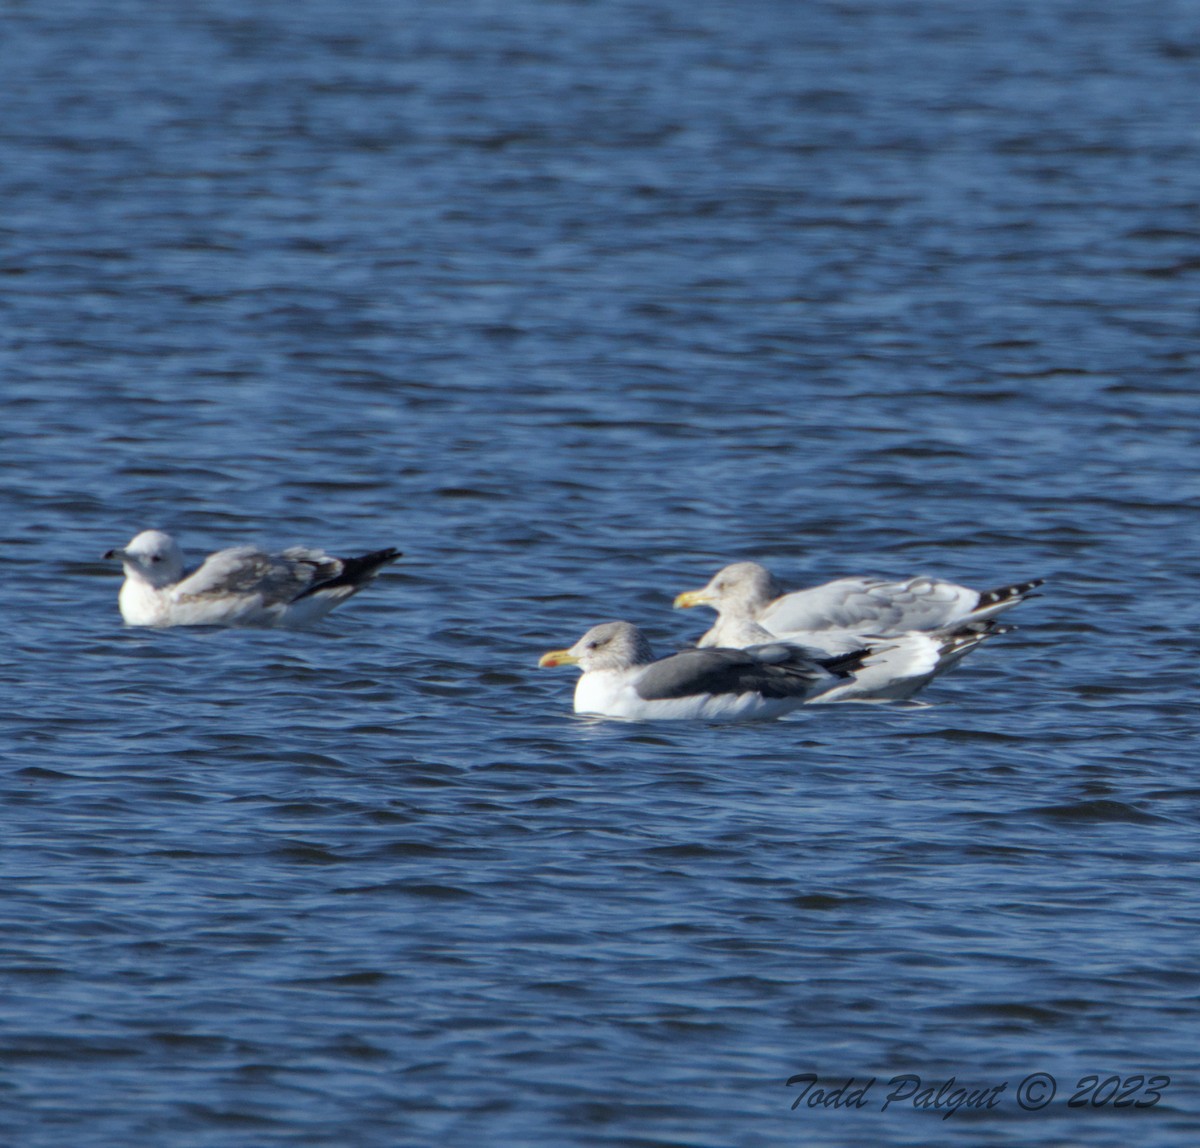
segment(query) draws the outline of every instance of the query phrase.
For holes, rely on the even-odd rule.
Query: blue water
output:
[[[0,1144],[16,1146],[530,1146],[1193,1145],[1200,1127],[1197,710],[1200,219],[1197,215],[1199,10],[1192,3],[684,2],[213,0],[197,5],[49,0],[0,14],[0,502],[6,523],[0,860]],[[1045,576],[1045,594],[1012,614],[1018,625],[923,694],[927,707],[822,707],[760,726],[588,722],[571,716],[572,674],[536,670],[537,656],[609,617],[638,621],[664,653],[699,635],[708,619],[670,610],[671,598],[734,558],[756,558],[793,586],[851,573],[934,573],[980,587]],[[244,542],[406,551],[371,588],[310,633],[138,631],[121,627],[115,573],[98,556],[147,526],[173,530],[192,555]],[[897,1075],[1003,1089],[992,1109],[924,1110],[883,1096]],[[1171,1077],[1152,1107],[1066,1104],[1086,1074]],[[805,1072],[828,1088],[878,1077],[862,1108],[790,1108]],[[1016,1086],[1037,1071],[1058,1082],[1046,1108],[1023,1111]]]

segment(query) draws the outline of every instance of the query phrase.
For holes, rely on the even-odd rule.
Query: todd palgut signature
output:
[[[961,1109],[990,1110],[999,1106],[1010,1085],[1008,1080],[982,1085],[960,1084],[955,1076],[927,1083],[917,1074],[898,1074],[877,1089],[878,1078],[872,1077],[860,1084],[853,1076],[839,1084],[825,1084],[817,1073],[801,1073],[788,1078],[787,1085],[801,1089],[791,1105],[792,1110],[803,1108],[832,1110],[869,1108],[876,1103],[881,1113],[894,1104],[919,1110],[940,1112],[946,1120]],[[1087,1074],[1079,1078],[1062,1103],[1068,1108],[1146,1109],[1158,1104],[1171,1079],[1168,1075]],[[1052,1103],[1058,1094],[1058,1082],[1050,1073],[1039,1071],[1024,1076],[1011,1091],[1017,1106],[1027,1111],[1040,1111]]]

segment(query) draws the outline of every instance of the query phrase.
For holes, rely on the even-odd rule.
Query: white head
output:
[[[782,589],[768,571],[759,564],[751,562],[738,562],[727,566],[717,572],[703,589],[681,593],[674,601],[675,608],[686,608],[698,605],[708,605],[721,615],[734,619],[752,619],[768,604],[782,593]]]
[[[170,585],[181,579],[184,567],[184,560],[180,548],[171,536],[161,531],[150,530],[139,533],[124,549],[114,549],[107,552],[105,558],[122,560],[127,577],[139,579],[157,589]]]
[[[599,624],[588,631],[570,649],[552,651],[542,656],[538,664],[543,667],[576,664],[585,672],[601,670],[621,670],[654,662],[654,655],[648,641],[639,629],[630,622],[617,621]]]

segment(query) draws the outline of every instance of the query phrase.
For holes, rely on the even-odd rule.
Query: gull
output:
[[[700,647],[740,645],[739,635],[746,624],[755,622],[772,636],[808,642],[820,633],[833,651],[861,644],[863,635],[882,636],[918,631],[937,631],[963,623],[984,621],[1024,601],[1044,580],[1038,579],[980,591],[923,575],[898,581],[849,576],[812,588],[786,593],[772,575],[758,563],[739,562],[722,568],[703,589],[681,592],[674,601],[676,609],[705,605],[717,610],[718,620],[698,641]]]
[[[577,664],[582,671],[574,695],[574,712],[635,720],[678,719],[729,721],[773,718],[788,712],[846,679],[860,663],[864,651],[829,659],[795,644],[774,642],[741,650],[717,648],[687,650],[657,660],[644,634],[630,622],[614,621],[593,626],[570,648],[545,653],[537,664],[543,668]]]
[[[869,651],[851,677],[810,700],[812,704],[839,702],[892,702],[909,700],[935,678],[953,667],[968,654],[993,636],[1011,631],[1012,627],[1000,625],[993,619],[965,622],[931,631],[911,631],[890,637],[874,636],[858,636],[858,643]],[[789,646],[796,640],[820,641],[822,634],[804,634],[782,643]],[[813,651],[815,646],[809,644],[801,647]],[[822,653],[819,644],[814,652]]]
[[[185,575],[183,554],[175,540],[164,531],[148,530],[137,534],[127,546],[106,551],[103,558],[122,561],[125,577],[118,599],[122,616],[128,625],[159,627],[205,625],[299,628],[313,623],[365,586],[382,568],[402,555],[392,547],[349,559],[335,558],[318,549],[292,547],[274,555],[252,546],[228,548],[209,555],[195,571]]]
[[[843,630],[792,633],[779,638],[756,623],[743,618],[723,626],[725,640],[730,648],[752,649],[760,654],[770,647],[792,648],[817,661],[844,654],[857,655],[859,663],[850,675],[810,699],[809,704],[849,701],[862,702],[889,702],[909,700],[937,676],[945,672],[989,638],[1013,630],[989,618],[962,622],[931,631],[910,631],[893,636],[861,634]]]

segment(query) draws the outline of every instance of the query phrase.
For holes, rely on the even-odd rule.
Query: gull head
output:
[[[702,605],[710,606],[719,613],[739,617],[752,618],[763,608],[782,593],[782,589],[768,571],[758,563],[740,562],[726,566],[715,574],[703,589],[683,592],[676,597],[673,605],[679,609]]]
[[[178,582],[182,575],[184,564],[182,552],[173,538],[165,532],[154,530],[140,532],[126,547],[109,550],[104,555],[104,559],[121,560],[127,576],[140,579],[157,589]]]
[[[538,665],[542,667],[554,667],[562,665],[578,665],[584,672],[610,670],[621,670],[654,662],[654,655],[647,639],[637,627],[627,622],[618,621],[602,623],[591,628],[569,649],[551,651],[540,657]]]

